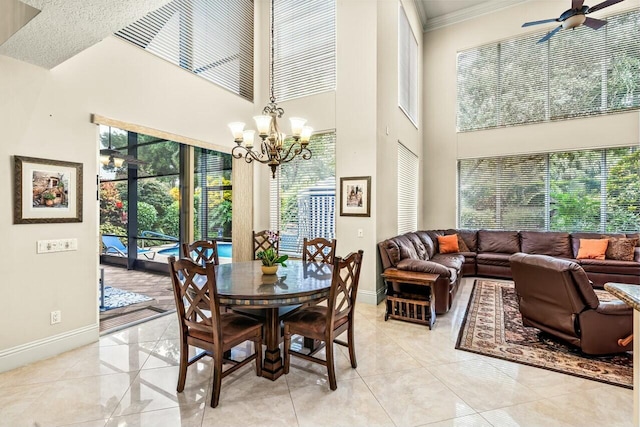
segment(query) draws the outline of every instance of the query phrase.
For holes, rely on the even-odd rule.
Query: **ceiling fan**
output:
[[[583,5],[584,0],[572,0],[572,7],[561,14],[559,18],[535,21],[524,23],[521,27],[525,27],[554,22],[561,22],[561,25],[551,31],[536,43],[542,43],[548,40],[560,30],[574,28],[583,24],[595,30],[599,29],[608,22],[584,16],[625,0],[607,0],[592,7]]]
[[[126,155],[121,153],[113,148],[111,144],[111,132],[109,132],[108,148],[102,149],[100,151],[100,162],[106,169],[110,169],[119,168],[123,166],[125,162],[131,165],[139,165],[147,163],[137,159],[132,156]]]

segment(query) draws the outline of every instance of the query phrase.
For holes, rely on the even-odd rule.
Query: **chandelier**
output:
[[[255,130],[244,130],[245,122],[233,122],[228,124],[236,144],[232,151],[233,157],[239,159],[243,157],[248,164],[254,161],[269,165],[274,179],[277,167],[294,159],[299,155],[306,160],[311,159],[312,153],[308,147],[309,142],[313,129],[305,125],[306,119],[295,117],[290,117],[291,129],[293,141],[288,147],[284,146],[286,134],[281,132],[277,119],[283,117],[284,109],[278,106],[275,99],[273,86],[274,64],[274,0],[271,0],[271,21],[270,46],[271,50],[270,63],[270,101],[264,108],[261,115],[253,117],[255,121],[259,138],[259,147],[254,150]]]

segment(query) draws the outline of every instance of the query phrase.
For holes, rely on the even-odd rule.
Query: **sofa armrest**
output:
[[[443,277],[451,277],[451,271],[446,267],[441,264],[436,263],[431,261],[424,260],[408,259],[403,259],[398,263],[397,268],[400,270],[438,274]]]
[[[596,312],[607,315],[623,315],[627,316],[633,313],[633,308],[622,301],[616,300],[617,301],[601,302],[596,309]]]

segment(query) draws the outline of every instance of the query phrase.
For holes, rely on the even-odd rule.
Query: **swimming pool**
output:
[[[232,244],[229,242],[217,242],[218,252],[218,256],[221,258],[232,258]],[[164,249],[158,251],[159,254],[167,256],[172,256],[179,257],[179,247],[173,247]]]

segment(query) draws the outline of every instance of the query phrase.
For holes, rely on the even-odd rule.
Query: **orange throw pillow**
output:
[[[437,236],[439,247],[439,252],[443,254],[448,253],[455,253],[459,252],[458,238],[456,233],[451,235],[441,236]]]
[[[608,239],[580,239],[580,245],[576,259],[591,259],[604,260],[609,241]]]

